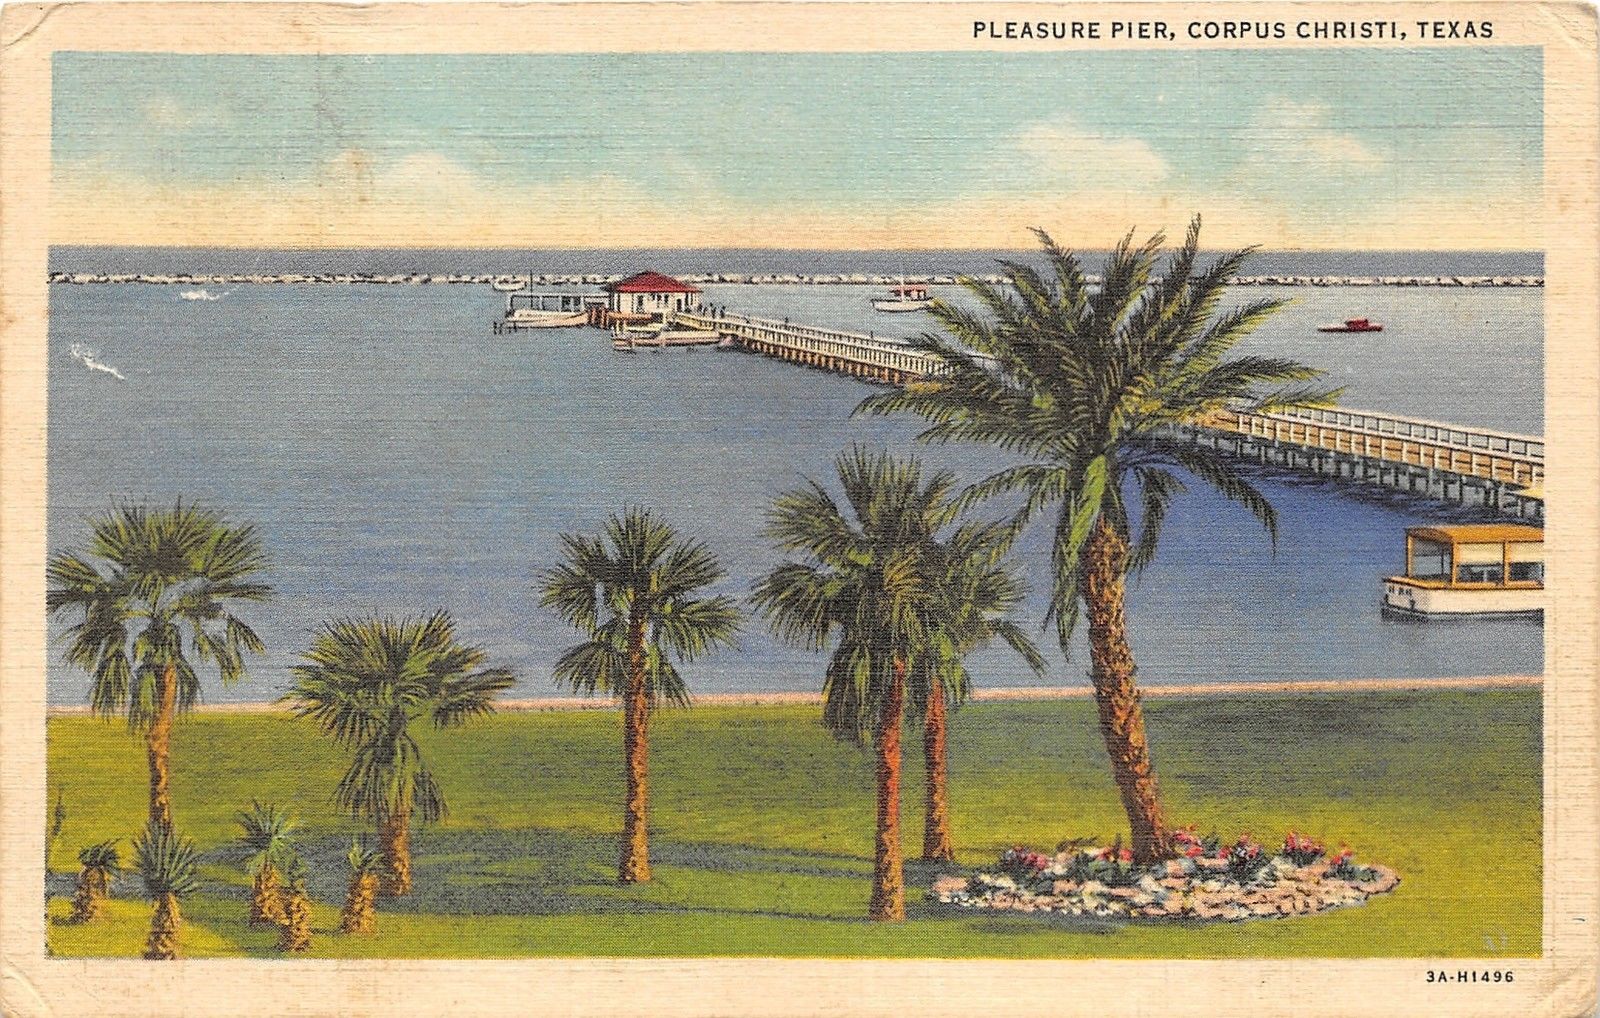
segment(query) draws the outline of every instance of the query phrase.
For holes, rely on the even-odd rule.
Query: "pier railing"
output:
[[[1539,437],[1343,407],[1295,407],[1268,413],[1225,410],[1193,423],[1194,428],[1405,466],[1440,471],[1522,489],[1538,489],[1544,480],[1544,441]],[[671,317],[678,323],[736,338],[744,348],[778,358],[892,384],[902,384],[939,375],[940,360],[897,341],[865,333],[828,329],[753,316],[678,312]]]
[[[698,329],[712,330],[738,338],[747,349],[790,360],[900,384],[938,374],[942,364],[937,358],[911,348],[901,341],[872,334],[823,328],[780,320],[733,314],[711,315],[700,313],[675,312],[672,321]]]
[[[1196,423],[1202,427],[1256,438],[1453,473],[1532,489],[1542,485],[1544,477],[1544,440],[1539,437],[1346,408],[1295,407],[1269,413],[1223,411]]]

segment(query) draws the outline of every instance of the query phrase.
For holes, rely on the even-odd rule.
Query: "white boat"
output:
[[[890,288],[888,297],[873,298],[872,304],[876,311],[889,313],[902,313],[926,310],[933,304],[926,284],[903,284]]]
[[[195,290],[184,290],[180,292],[181,299],[188,301],[212,301],[221,300],[222,294],[214,294],[203,288]]]
[[[1546,604],[1541,528],[1518,524],[1479,524],[1475,525],[1411,527],[1406,532],[1406,574],[1385,578],[1383,609],[1403,616],[1426,619],[1495,616],[1541,617]]]
[[[500,292],[515,292],[520,291],[531,285],[531,276],[526,279],[519,277],[497,277],[491,281],[491,288]]]
[[[587,308],[584,294],[565,292],[532,292],[520,290],[507,295],[505,314],[496,325],[496,331],[507,329],[564,328],[586,325],[587,321]]]

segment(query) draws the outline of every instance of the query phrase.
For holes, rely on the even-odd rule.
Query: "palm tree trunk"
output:
[[[74,923],[83,923],[92,921],[104,915],[109,888],[109,879],[103,871],[85,869],[80,872],[76,884],[70,921]]]
[[[630,621],[628,687],[624,702],[624,752],[626,795],[618,880],[622,883],[646,882],[651,879],[648,843],[648,720],[649,704],[645,683],[644,624],[642,616],[637,615]]]
[[[393,811],[380,825],[380,841],[384,859],[382,885],[382,893],[392,898],[410,894],[413,887],[412,865],[409,835],[409,808]]]
[[[153,916],[144,958],[148,960],[169,960],[178,958],[178,935],[181,922],[181,914],[177,897],[171,894],[164,894],[158,898]]]
[[[151,722],[147,737],[150,778],[149,801],[149,821],[169,832],[174,828],[170,798],[170,777],[169,762],[171,734],[176,713],[178,676],[175,663],[168,662],[162,670],[156,713]]]
[[[1091,670],[1101,729],[1131,831],[1134,863],[1145,866],[1170,855],[1169,833],[1166,829],[1146,734],[1140,696],[1135,683],[1135,663],[1127,639],[1124,597],[1128,543],[1103,517],[1095,525],[1088,542],[1080,589],[1088,618]]]
[[[877,789],[877,811],[873,886],[869,909],[869,920],[898,921],[905,919],[905,895],[903,861],[900,832],[901,729],[903,723],[906,664],[898,658],[893,663],[891,680],[875,735],[877,755],[876,779]]]
[[[942,682],[933,676],[929,681],[928,699],[923,731],[923,741],[925,761],[925,816],[922,860],[932,862],[954,861],[948,804],[946,703]]]
[[[249,925],[277,924],[283,922],[284,914],[279,878],[276,868],[270,863],[264,863],[253,878],[249,921]]]
[[[369,934],[375,930],[375,902],[378,880],[374,873],[362,873],[351,877],[345,904],[341,914],[340,932],[351,934]]]
[[[310,949],[312,939],[310,903],[302,887],[297,884],[290,892],[285,909],[285,920],[280,929],[278,948],[281,952],[299,953]]]

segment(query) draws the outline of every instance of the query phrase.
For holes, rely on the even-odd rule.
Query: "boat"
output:
[[[495,277],[490,284],[493,289],[500,292],[519,292],[531,285],[532,276],[525,279],[520,277]]]
[[[184,290],[180,292],[181,299],[188,301],[216,301],[222,298],[223,294],[214,294],[203,288],[198,289]]]
[[[901,284],[889,290],[889,297],[874,298],[871,303],[876,311],[889,313],[903,313],[925,310],[932,306],[932,301],[926,284]]]
[[[1466,525],[1410,527],[1406,530],[1405,574],[1384,579],[1383,610],[1402,616],[1423,619],[1487,617],[1542,617],[1545,606],[1543,532],[1539,527],[1517,524],[1474,524]]]
[[[1316,331],[1327,333],[1357,333],[1382,332],[1384,328],[1383,324],[1371,322],[1368,318],[1352,318],[1338,324],[1330,324],[1319,326]]]
[[[587,324],[588,316],[585,295],[580,293],[519,291],[507,295],[506,308],[502,319],[495,323],[495,331],[523,329],[576,327]]]

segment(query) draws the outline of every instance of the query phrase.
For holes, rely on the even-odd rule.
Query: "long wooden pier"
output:
[[[1503,514],[1543,520],[1544,444],[1540,437],[1342,407],[1298,407],[1270,413],[1225,411],[1175,430],[1178,436],[1231,455],[1289,469],[1386,487],[1451,503],[1487,507]],[[939,360],[890,338],[741,315],[678,312],[669,316],[669,323],[717,334],[743,350],[883,384],[901,385],[938,376]]]

